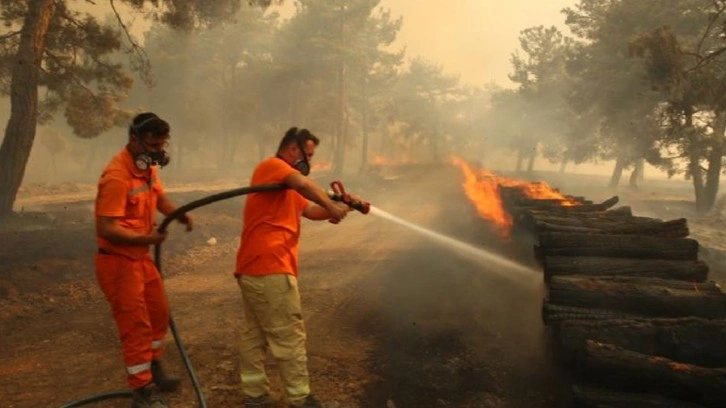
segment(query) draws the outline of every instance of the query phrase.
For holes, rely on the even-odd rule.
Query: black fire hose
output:
[[[180,207],[165,218],[158,228],[159,232],[164,232],[169,224],[174,220],[194,209],[219,201],[250,193],[281,190],[288,187],[283,184],[269,184],[265,185],[251,186],[227,191],[216,194],[191,202]],[[173,319],[170,314],[169,321],[169,326],[182,359],[193,385],[197,398],[199,407],[203,408],[207,407],[198,379],[185,348],[180,338]],[[132,391],[128,390],[118,390],[92,395],[80,400],[73,401],[58,408],[73,408],[113,398],[128,397],[132,397]],[[161,263],[161,244],[156,244],[154,251],[155,264],[163,278]]]

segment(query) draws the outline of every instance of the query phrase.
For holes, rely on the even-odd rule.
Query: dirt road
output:
[[[550,366],[539,310],[542,295],[538,288],[518,286],[491,273],[491,265],[475,261],[403,227],[372,215],[353,214],[340,225],[305,222],[303,228],[300,283],[308,335],[309,362],[314,392],[324,399],[335,399],[345,407],[379,408],[476,407],[514,407],[541,408],[558,406],[556,371]],[[3,407],[55,407],[90,394],[124,388],[124,376],[115,329],[106,303],[95,284],[92,268],[94,245],[89,202],[54,204],[45,208],[51,215],[34,216],[31,228],[5,230],[1,233],[0,298],[0,391]],[[189,235],[175,226],[162,249],[162,264],[173,315],[211,407],[238,407],[243,403],[238,388],[237,328],[240,296],[231,274],[241,224],[239,216],[243,199],[232,199],[195,211],[197,229]],[[456,238],[528,262],[529,253],[520,253],[516,245],[504,243],[475,215],[459,184],[460,176],[453,167],[414,170],[382,184],[360,177],[347,186],[385,211]],[[181,392],[168,395],[173,407],[197,407],[193,391],[188,381]],[[170,338],[167,357],[173,371],[183,375],[182,364]],[[208,195],[200,192],[174,193],[180,203]],[[96,404],[105,407],[127,407],[128,399]],[[269,361],[270,375],[279,388],[274,362]]]

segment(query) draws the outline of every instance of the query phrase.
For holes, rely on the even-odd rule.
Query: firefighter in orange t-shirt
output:
[[[243,218],[244,224],[237,258],[235,275],[241,290],[243,302],[240,375],[246,407],[273,407],[275,403],[269,392],[269,384],[264,367],[264,355],[267,347],[277,361],[283,383],[285,396],[291,407],[327,407],[336,405],[320,403],[310,392],[306,351],[306,335],[303,323],[298,285],[298,243],[302,216],[311,220],[342,220],[351,209],[346,205],[331,200],[325,191],[307,176],[315,149],[320,140],[308,130],[292,128],[287,131],[281,141],[276,155],[261,162],[254,170],[250,185],[285,184],[289,189],[247,195]]]
[[[162,369],[159,360],[162,354],[162,343],[168,328],[169,310],[160,275],[149,254],[149,246],[163,242],[167,235],[157,232],[155,220],[156,212],[168,215],[177,208],[166,195],[158,175],[158,167],[168,164],[169,158],[164,149],[168,143],[170,127],[168,123],[151,112],[136,115],[130,126],[128,143],[108,164],[100,177],[95,208],[95,215],[98,250],[96,257],[96,275],[100,286],[108,301],[119,332],[129,385],[133,390],[132,408],[159,408],[169,406],[157,391],[172,391],[178,388],[179,380],[166,375]],[[191,232],[193,224],[190,216],[184,215],[179,219]]]

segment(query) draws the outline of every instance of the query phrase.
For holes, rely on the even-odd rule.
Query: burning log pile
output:
[[[534,243],[535,258],[543,268],[547,292],[542,311],[545,324],[551,327],[558,360],[582,382],[574,385],[573,396],[577,407],[726,407],[726,296],[719,286],[708,280],[708,265],[698,259],[699,242],[691,238],[686,219],[664,220],[634,216],[629,207],[614,208],[619,198],[613,197],[601,203],[594,203],[583,198],[561,195],[556,198],[534,199],[519,186],[499,186],[502,205],[511,217],[512,234],[519,237],[529,235]]]

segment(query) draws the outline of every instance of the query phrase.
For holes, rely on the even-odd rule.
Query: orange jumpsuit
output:
[[[162,342],[168,330],[169,308],[160,275],[149,254],[149,246],[117,245],[97,236],[98,252],[95,259],[97,280],[110,305],[120,336],[128,383],[132,389],[143,387],[152,381],[151,362],[163,353]],[[150,233],[155,226],[155,217],[158,197],[164,193],[155,165],[148,171],[137,170],[130,152],[125,148],[110,161],[104,170],[99,182],[95,208],[96,220],[100,217],[118,217],[121,226],[143,234]]]

